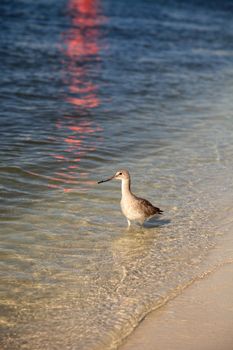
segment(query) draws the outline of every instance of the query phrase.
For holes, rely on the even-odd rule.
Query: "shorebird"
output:
[[[120,205],[121,203],[121,208],[122,212],[127,219],[129,229],[132,220],[138,222],[143,225],[145,221],[151,218],[156,215],[161,214],[163,211],[156,207],[151,204],[148,200],[138,197],[131,192],[131,181],[129,172],[126,170],[119,170],[111,177],[105,180],[98,181],[98,184],[109,181],[114,179],[122,181],[121,187],[122,191],[122,195]]]

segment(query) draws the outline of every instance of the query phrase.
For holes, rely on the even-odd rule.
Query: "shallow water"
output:
[[[0,151],[1,207],[1,263],[0,268],[1,290],[1,345],[3,349],[114,349],[146,313],[160,305],[195,276],[209,251],[215,243],[214,225],[211,220],[214,213],[224,210],[225,199],[230,196],[229,190],[232,176],[233,134],[232,92],[233,70],[233,40],[232,9],[229,2],[205,4],[175,2],[165,5],[161,2],[143,1],[42,1],[38,4],[25,1],[2,2],[0,8],[4,21],[1,52],[1,147]],[[120,184],[113,182],[97,185],[96,181],[113,174],[118,169],[126,166],[132,174],[133,190],[164,210],[164,216],[160,220],[147,223],[145,228],[126,229],[127,223],[119,210]]]

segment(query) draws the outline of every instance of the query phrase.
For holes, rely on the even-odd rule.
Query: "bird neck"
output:
[[[131,183],[130,184],[130,179],[123,179],[122,182],[122,186],[121,184],[122,190],[122,197],[127,197],[125,196],[131,195],[131,191],[130,187]]]

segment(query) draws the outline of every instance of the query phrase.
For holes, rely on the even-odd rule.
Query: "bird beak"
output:
[[[112,176],[111,178],[104,180],[98,181],[97,183],[99,184],[105,182],[111,181],[115,176],[116,175]]]

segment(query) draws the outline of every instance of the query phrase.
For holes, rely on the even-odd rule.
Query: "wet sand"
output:
[[[202,280],[196,282],[191,286],[187,288],[184,292],[159,310],[151,313],[128,338],[120,350],[195,350],[233,350],[233,264],[224,266],[214,273]]]
[[[119,350],[216,350],[233,350],[233,234],[229,234],[221,237],[220,242],[209,257],[208,264],[213,267],[209,272],[198,279],[188,287],[180,294],[161,308],[149,314],[126,340]]]

